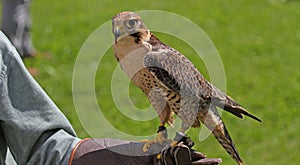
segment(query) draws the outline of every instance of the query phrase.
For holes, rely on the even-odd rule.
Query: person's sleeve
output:
[[[60,111],[38,84],[34,80],[27,71],[17,52],[5,36],[0,31],[0,63],[1,67],[0,82],[0,122],[2,131],[7,145],[10,149],[18,165],[19,164],[67,164],[71,152],[73,148],[80,139],[77,138],[73,129],[65,116]]]

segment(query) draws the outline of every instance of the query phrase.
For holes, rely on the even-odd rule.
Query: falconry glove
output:
[[[174,147],[155,146],[155,149],[150,149],[148,154],[142,151],[144,143],[138,142],[133,142],[121,140],[111,139],[84,139],[77,144],[74,148],[71,154],[69,161],[69,165],[83,165],[90,164],[88,165],[109,164],[148,165],[183,165],[187,164],[204,165],[210,165],[219,164],[221,161],[221,159],[211,159],[205,158],[205,155],[201,153],[195,151],[186,146],[183,142]],[[161,158],[157,157],[158,153],[161,153]],[[159,152],[155,152],[154,150],[158,149],[160,148]]]

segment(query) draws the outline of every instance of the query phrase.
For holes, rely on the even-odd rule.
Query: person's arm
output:
[[[42,89],[33,79],[26,69],[17,52],[1,31],[0,34],[0,165],[5,160],[6,150],[8,146],[18,164],[34,165],[39,164],[48,165],[58,164],[83,165],[88,164],[90,165],[97,164],[175,164],[179,161],[185,164],[216,164],[220,163],[221,159],[207,159],[201,154],[192,150],[185,145],[180,144],[174,148],[169,148],[162,146],[158,146],[150,153],[145,153],[141,150],[144,143],[138,142],[123,141],[114,139],[89,139],[81,140],[77,138],[72,127],[66,118]],[[161,159],[156,159],[159,152],[161,155]]]
[[[0,76],[0,133],[0,142],[1,140],[0,152],[5,152],[7,146],[9,147],[18,165],[19,164],[67,164],[71,151],[80,139],[76,138],[75,132],[66,118],[55,105],[42,89],[34,80],[27,71],[17,52],[1,31],[0,34],[0,63],[1,67]],[[2,161],[5,153],[1,153]]]

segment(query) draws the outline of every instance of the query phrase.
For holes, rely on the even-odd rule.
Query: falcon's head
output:
[[[116,42],[120,40],[122,38],[131,35],[136,35],[134,34],[141,35],[145,33],[150,34],[149,30],[147,28],[139,15],[133,12],[125,11],[127,12],[122,12],[117,14],[117,15],[112,18],[112,31],[114,35],[115,41]]]

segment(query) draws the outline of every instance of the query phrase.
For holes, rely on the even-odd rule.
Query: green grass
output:
[[[230,1],[206,1],[202,0],[198,1],[112,1],[106,0],[98,1],[94,0],[86,1],[82,0],[46,1],[32,1],[33,40],[37,49],[48,54],[47,58],[38,58],[26,60],[25,64],[29,67],[35,67],[39,69],[39,74],[35,78],[68,118],[81,139],[89,136],[81,125],[74,108],[72,97],[72,72],[77,55],[81,47],[89,35],[118,12],[126,10],[160,10],[173,12],[188,18],[196,23],[209,35],[219,52],[225,68],[227,83],[227,92],[250,111],[263,119],[264,123],[260,124],[250,119],[240,120],[225,112],[222,116],[243,159],[246,164],[262,164],[267,165],[300,164],[300,133],[299,129],[300,123],[300,101],[300,74],[299,70],[300,62],[299,54],[300,50],[300,2],[283,3],[279,0]],[[130,134],[139,135],[147,135],[155,132],[158,120],[156,119],[146,122],[132,121],[120,114],[114,104],[110,91],[111,86],[110,81],[112,73],[117,64],[110,49],[102,61],[95,80],[96,93],[99,104],[104,111],[105,116],[117,128]],[[196,149],[201,150],[210,157],[222,157],[224,165],[234,163],[233,161],[211,135],[207,140],[200,142],[196,141]],[[162,40],[188,56],[207,78],[206,69],[199,59],[195,59],[193,52],[186,44],[179,40],[163,34],[158,34]],[[146,98],[134,86],[130,84],[130,96],[137,107],[146,108],[149,104]],[[191,129],[188,134],[194,139],[198,138],[199,129]]]

